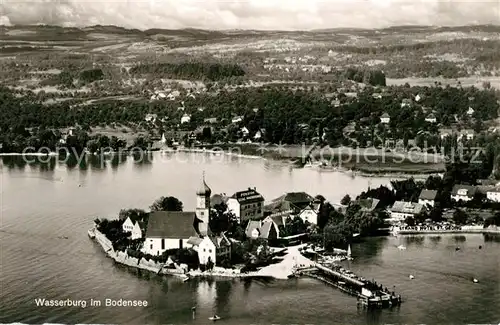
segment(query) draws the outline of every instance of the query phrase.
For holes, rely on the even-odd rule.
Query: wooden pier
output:
[[[390,292],[386,289],[384,290],[381,285],[378,285],[374,282],[370,282],[360,278],[352,273],[343,272],[340,270],[333,269],[317,263],[312,267],[297,269],[296,274],[310,277],[321,281],[342,291],[358,298],[358,303],[362,306],[370,308],[385,308],[400,305],[402,301],[401,296],[395,294],[395,292]]]

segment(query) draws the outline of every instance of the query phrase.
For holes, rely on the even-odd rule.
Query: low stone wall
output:
[[[157,273],[162,269],[162,265],[153,261],[148,261],[143,258],[140,260],[134,257],[130,257],[126,252],[114,251],[111,241],[103,234],[96,229],[94,231],[96,242],[101,246],[108,256],[118,263],[128,266],[146,270]]]
[[[96,240],[101,246],[106,253],[111,252],[109,253],[114,253],[114,251],[113,246],[111,242],[106,236],[96,229],[94,229],[95,238]]]
[[[157,263],[151,260],[147,260],[144,258],[138,259],[130,256],[125,252],[114,250],[111,241],[103,234],[96,229],[94,229],[95,239],[98,244],[102,247],[106,254],[116,262],[127,266],[150,271],[157,274],[172,275],[181,275],[186,274],[184,270],[178,267],[174,269],[164,268],[162,263]],[[246,277],[259,276],[258,272],[246,273],[241,273],[239,269],[227,269],[219,267],[215,267],[211,272],[202,272],[198,270],[194,270],[187,273],[192,276],[211,277],[215,276],[218,277]]]

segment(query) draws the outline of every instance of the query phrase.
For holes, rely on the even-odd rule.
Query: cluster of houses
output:
[[[176,249],[191,248],[197,252],[200,264],[215,263],[231,255],[231,241],[223,234],[214,234],[210,228],[209,223],[210,210],[215,208],[218,204],[225,203],[228,210],[233,213],[239,223],[247,224],[245,232],[248,238],[254,239],[258,238],[268,240],[281,238],[280,233],[280,226],[284,226],[288,217],[299,218],[311,224],[317,224],[320,203],[317,199],[304,192],[287,193],[272,201],[264,207],[264,197],[254,188],[250,188],[237,192],[230,196],[223,194],[213,195],[204,178],[196,194],[196,211],[154,211],[150,213],[147,226],[140,222],[133,222],[129,217],[125,220],[122,226],[124,232],[130,232],[130,239],[145,238],[142,250],[145,254],[160,255],[167,250]]]
[[[203,179],[200,186],[196,193],[196,211],[155,211],[150,213],[147,225],[140,222],[134,222],[128,217],[122,225],[124,232],[129,232],[132,240],[144,238],[144,243],[142,249],[143,253],[157,256],[168,250],[174,249],[191,248],[197,252],[200,264],[214,263],[230,256],[232,240],[226,237],[224,233],[218,234],[213,233],[209,225],[209,219],[210,211],[223,202],[239,223],[246,224],[245,233],[248,238],[269,240],[283,238],[281,231],[289,219],[299,218],[305,223],[317,225],[320,208],[320,201],[305,192],[292,192],[284,194],[265,205],[265,198],[254,188],[250,188],[237,192],[228,197],[225,193],[212,195],[212,191]],[[417,202],[396,201],[389,209],[390,221],[394,223],[404,222],[408,217],[417,217],[435,205],[437,191],[424,189],[420,194]],[[452,200],[457,202],[462,201],[466,202],[472,200],[478,191],[486,194],[487,199],[494,202],[500,202],[500,183],[488,185],[477,186],[463,185],[455,185],[450,195]],[[369,212],[379,208],[380,200],[369,198],[357,201],[363,212]]]
[[[181,92],[178,90],[165,89],[164,91],[156,90],[152,93],[151,94],[150,100],[154,101],[155,100],[167,100],[174,101],[178,99],[178,98],[182,96]],[[201,92],[197,90],[193,92],[188,92],[185,96],[185,98],[190,98],[195,99],[196,97],[195,93],[200,94]],[[204,92],[207,89],[203,89]]]
[[[407,217],[415,217],[426,211],[430,208],[434,207],[437,194],[437,191],[423,189],[420,194],[417,202],[411,202],[399,201],[395,202],[389,210],[391,219],[391,221],[398,222],[404,221]],[[458,184],[454,186],[450,194],[450,199],[455,202],[461,202],[459,201],[467,202],[472,200],[478,192],[485,194],[487,199],[492,202],[500,202],[500,183],[476,186]]]
[[[474,139],[475,133],[473,130],[469,129],[460,130],[454,129],[441,129],[439,130],[441,141],[447,137],[456,136],[458,141],[465,139],[470,140]],[[423,98],[423,96],[417,94],[414,99],[408,98],[403,99],[401,103],[401,108],[409,107],[415,103],[420,102]],[[434,112],[433,111],[424,118],[427,123],[434,124],[438,122],[438,121]],[[380,124],[389,124],[391,120],[389,113],[385,113],[380,116]],[[472,118],[475,112],[475,110],[470,106],[466,112],[466,115],[471,118]],[[373,97],[376,98],[382,98],[382,95],[374,92]],[[431,109],[427,107],[421,107],[425,114],[425,112],[431,111]],[[458,116],[455,115],[454,118],[458,123]]]

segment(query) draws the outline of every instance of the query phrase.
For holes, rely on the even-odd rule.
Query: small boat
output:
[[[406,250],[406,247],[404,245],[400,245],[396,247],[400,250]]]
[[[398,227],[392,227],[391,230],[391,234],[392,236],[396,236],[396,238],[399,234],[400,228]]]
[[[95,238],[95,234],[94,229],[89,229],[88,231],[88,235],[91,239]]]
[[[473,280],[473,283],[478,283],[479,282],[475,277]]]
[[[183,282],[186,282],[191,279],[190,278],[188,275],[185,275],[182,279]]]
[[[320,164],[317,167],[319,171],[329,171],[333,172],[338,171],[338,168],[336,166],[330,165],[324,162]]]
[[[222,318],[217,315],[215,315],[212,317],[207,318],[212,321],[216,321],[221,319]]]
[[[414,279],[415,277],[413,275],[409,275],[409,279]]]
[[[351,247],[349,244],[347,252],[347,258],[350,260],[352,260],[351,251]]]
[[[455,250],[455,251],[459,251],[460,249],[460,247],[456,247]]]

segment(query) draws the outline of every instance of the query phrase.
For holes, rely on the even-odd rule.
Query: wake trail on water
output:
[[[59,183],[57,182],[62,182],[65,180],[61,177],[55,178],[51,178],[40,176],[33,176],[27,175],[29,176],[11,176],[11,178],[16,179],[38,179]]]
[[[54,253],[32,248],[28,249],[18,248],[13,248],[15,249],[10,249],[10,251],[15,252],[32,253],[36,253],[40,255],[49,256],[61,256],[68,255],[68,253]],[[91,256],[95,256],[97,254],[93,253],[78,251],[71,251],[71,255]]]
[[[34,237],[39,237],[48,240],[52,240],[56,239],[58,240],[65,239],[69,239],[69,237],[65,236],[58,236],[54,237],[53,234],[48,234],[36,233],[28,232],[16,231],[12,231],[1,229],[0,228],[0,233],[2,233],[10,235]]]
[[[416,267],[408,268],[405,270],[408,274],[420,272],[431,274],[436,274],[441,275],[446,277],[450,277],[468,281],[474,276],[470,275],[467,275],[441,271],[434,269],[418,266]]]

